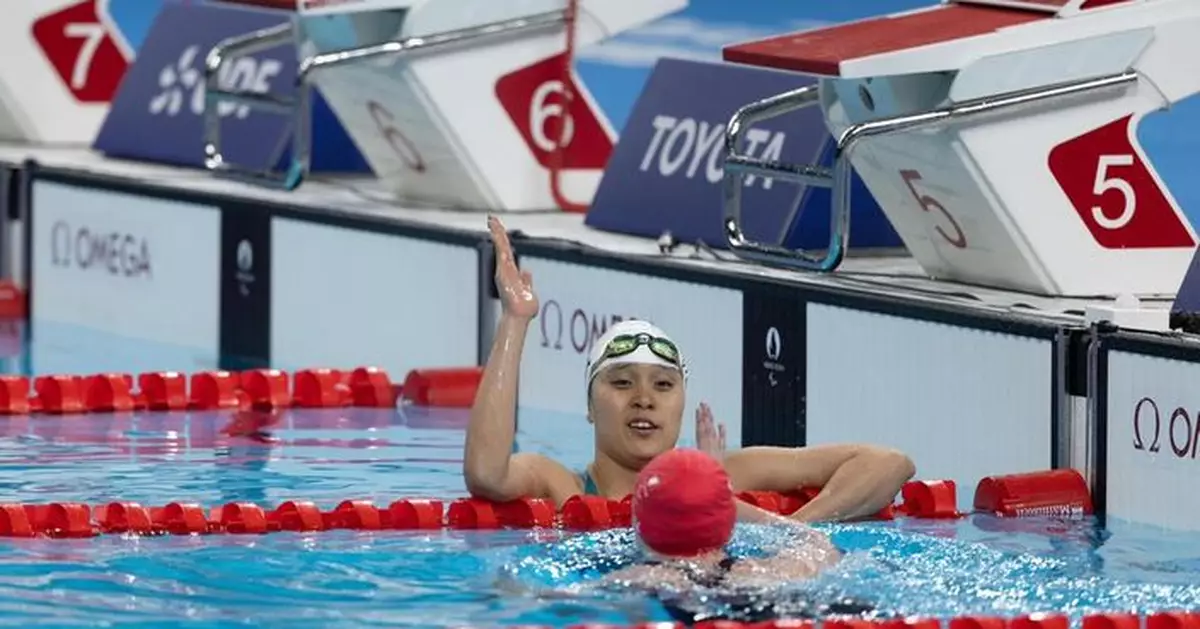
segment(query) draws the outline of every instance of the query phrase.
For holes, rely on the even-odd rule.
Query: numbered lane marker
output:
[[[1130,139],[1132,115],[1126,115],[1058,144],[1049,153],[1048,164],[1055,180],[1098,245],[1110,249],[1143,248],[1192,248],[1196,243],[1183,218],[1151,172]]]

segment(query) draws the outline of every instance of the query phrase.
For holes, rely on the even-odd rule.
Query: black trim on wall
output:
[[[228,203],[221,206],[221,222],[219,290],[219,368],[232,371],[271,367],[272,237],[272,218],[269,214],[251,211],[245,204]]]
[[[27,315],[25,333],[27,341],[33,341],[35,324],[32,316],[33,312],[33,294],[36,289],[32,281],[34,250],[37,245],[33,239],[33,202],[32,183],[34,179],[37,163],[31,160],[25,160],[18,174],[19,182],[19,202],[17,211],[22,223],[23,240],[22,255],[23,260],[22,281],[25,291],[25,311]]]
[[[1052,358],[1052,371],[1054,378],[1051,405],[1051,469],[1057,469],[1071,466],[1072,423],[1067,419],[1071,417],[1072,397],[1087,397],[1089,372],[1088,351],[1090,340],[1088,329],[1081,327],[1065,327],[1060,330],[1055,342]]]
[[[1111,332],[1112,327],[1105,325],[1097,325],[1092,328],[1089,334],[1089,369],[1091,376],[1089,380],[1091,415],[1093,423],[1092,431],[1093,441],[1092,445],[1093,458],[1091,462],[1092,474],[1091,492],[1096,520],[1100,528],[1106,527],[1107,509],[1108,428],[1109,353],[1114,337]]]
[[[807,302],[794,291],[773,286],[750,288],[743,292],[742,385],[742,447],[763,445],[794,447],[807,445],[806,404]]]
[[[1049,424],[1050,440],[1050,469],[1057,469],[1063,464],[1063,454],[1060,449],[1065,441],[1062,437],[1061,432],[1069,427],[1062,422],[1063,417],[1061,410],[1066,402],[1061,396],[1065,395],[1066,383],[1065,367],[1067,350],[1066,349],[1067,339],[1062,332],[1054,342],[1051,353],[1051,372],[1052,384],[1050,400],[1050,420]]]
[[[1163,334],[1126,330],[1109,333],[1106,337],[1106,349],[1158,357],[1185,362],[1200,363],[1200,340],[1195,337],[1187,338],[1177,336],[1177,333]]]

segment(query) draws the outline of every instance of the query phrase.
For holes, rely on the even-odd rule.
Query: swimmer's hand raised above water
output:
[[[537,297],[533,290],[532,274],[517,267],[510,242],[505,228],[498,218],[489,215],[488,226],[495,250],[495,283],[503,308],[504,314],[529,321],[538,314],[539,306]]]
[[[719,460],[724,458],[726,450],[726,430],[723,423],[716,422],[711,409],[707,403],[702,402],[698,406],[695,415],[695,436],[698,449]]]

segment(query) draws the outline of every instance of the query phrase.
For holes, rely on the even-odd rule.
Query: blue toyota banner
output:
[[[629,117],[585,221],[589,226],[604,230],[658,238],[667,229],[682,243],[700,240],[713,247],[725,248],[721,191],[724,129],[732,114],[744,104],[810,84],[814,79],[800,75],[723,63],[664,58],[657,63]],[[746,235],[757,240],[807,248],[822,248],[829,242],[829,190],[748,176],[743,187],[742,228]],[[751,127],[746,133],[742,150],[755,157],[805,163],[830,162],[833,140],[816,105]],[[851,226],[851,247],[899,247],[903,244],[871,196],[855,176]],[[788,222],[798,202],[800,209],[797,221]]]
[[[210,48],[225,38],[275,26],[289,19],[289,12],[214,3],[164,3],[124,79],[93,145],[95,149],[112,156],[187,166],[201,166],[203,158],[204,124],[204,59]],[[222,153],[233,163],[253,169],[275,168],[290,157],[290,118],[232,103],[220,104]],[[222,86],[289,96],[294,94],[298,52],[291,43],[227,63],[218,77]],[[365,161],[318,94],[313,100],[313,170],[368,172]]]

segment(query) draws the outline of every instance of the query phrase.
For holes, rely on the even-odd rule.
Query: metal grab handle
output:
[[[769,262],[781,257],[797,260],[798,264],[807,268],[833,268],[837,263],[836,259],[829,265],[834,256],[841,259],[840,246],[835,242],[838,230],[831,228],[830,252],[822,260],[781,247],[747,240],[740,227],[742,186],[745,174],[753,174],[803,184],[832,187],[834,175],[827,169],[814,165],[801,165],[750,157],[739,153],[738,148],[743,136],[753,124],[789,113],[816,104],[820,96],[819,86],[814,84],[764,99],[743,107],[734,113],[725,129],[724,148],[725,156],[722,185],[726,236],[729,247],[740,257]]]
[[[458,29],[348,49],[318,54],[304,60],[300,65],[299,80],[304,81],[311,72],[322,68],[369,60],[377,57],[402,54],[504,35],[513,35],[557,25],[566,22],[566,9],[557,9],[550,11]]]
[[[293,134],[306,133],[307,125],[299,123],[302,117],[307,120],[307,92],[302,88],[298,89],[295,99],[271,94],[259,94],[235,88],[224,89],[219,84],[220,70],[226,63],[294,40],[295,30],[290,21],[276,26],[225,39],[214,46],[205,57],[204,164],[209,171],[247,182],[290,190],[298,186],[307,170],[307,155],[292,155],[292,163],[286,172],[279,174],[269,167],[262,171],[255,171],[226,161],[220,149],[221,140],[219,104],[229,101],[250,107],[292,117]]]
[[[828,178],[832,183],[832,218],[829,250],[821,257],[810,256],[803,251],[747,241],[740,227],[742,173],[749,173],[815,185],[830,185],[820,181],[820,168],[752,158],[735,153],[747,119],[752,123],[779,116],[814,102],[816,86],[810,86],[752,103],[738,110],[726,130],[724,185],[725,230],[731,252],[740,257],[797,268],[824,271],[835,270],[844,258],[849,240],[851,153],[860,141],[868,137],[930,127],[953,119],[980,118],[988,114],[999,114],[1071,96],[1119,88],[1138,81],[1137,70],[1128,70],[1122,73],[1003,93],[969,100],[950,106],[916,114],[890,117],[851,125],[838,137],[833,172]]]
[[[250,183],[291,190],[299,186],[308,174],[311,163],[311,95],[309,89],[309,77],[318,70],[390,56],[436,50],[454,45],[515,35],[567,23],[569,11],[565,8],[475,26],[313,55],[301,61],[297,70],[295,98],[285,98],[267,94],[262,95],[234,89],[223,89],[216,84],[220,67],[232,59],[272,47],[293,38],[298,30],[290,23],[227,39],[216,45],[206,57],[205,138],[205,167],[214,173]],[[292,162],[284,173],[269,171],[252,171],[225,160],[220,149],[218,104],[223,101],[232,101],[268,111],[292,116]]]

